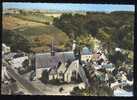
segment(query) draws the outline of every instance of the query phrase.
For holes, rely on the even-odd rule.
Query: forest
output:
[[[134,34],[134,14],[133,12],[121,11],[116,11],[114,12],[109,13],[99,12],[87,12],[87,14],[86,15],[74,14],[76,15],[68,14],[64,14],[59,18],[55,18],[54,21],[54,25],[64,31],[70,38],[75,39],[78,37],[82,36],[81,35],[86,37],[89,34],[94,37],[101,41],[101,43],[106,45],[106,47],[112,48],[117,47],[128,50],[133,50]]]

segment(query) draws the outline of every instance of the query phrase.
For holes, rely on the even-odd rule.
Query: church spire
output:
[[[51,48],[51,56],[54,56],[55,55],[54,48],[53,40],[52,39]]]

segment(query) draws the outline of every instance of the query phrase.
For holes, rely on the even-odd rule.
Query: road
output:
[[[11,66],[7,66],[7,71],[10,75],[12,77],[18,82],[26,89],[33,95],[45,95],[43,93],[32,85],[31,82],[30,82],[22,77],[11,68]]]
[[[87,78],[84,70],[81,65],[79,68],[79,74],[82,80],[86,85],[88,88],[90,85],[88,81],[88,78]]]

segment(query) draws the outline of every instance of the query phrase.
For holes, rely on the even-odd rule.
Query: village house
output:
[[[10,52],[11,51],[9,46],[6,46],[3,42],[2,44],[2,54],[5,54]]]
[[[89,62],[92,58],[92,52],[91,51],[88,47],[84,47],[81,52],[81,61],[87,62],[87,59]]]
[[[49,74],[49,80],[58,79],[61,81],[68,82],[68,83],[78,80],[79,76],[78,78],[79,70],[79,61],[77,60],[74,61],[73,60],[71,64],[67,66],[67,63],[64,63],[59,66],[59,68],[55,69],[51,69],[50,73]]]
[[[78,78],[79,72],[79,62],[80,61],[76,60],[72,62],[65,73],[64,74],[64,81],[69,82],[78,80],[79,76]]]
[[[6,82],[6,80],[11,78],[8,73],[7,71],[7,67],[5,66],[7,66],[7,62],[3,59],[2,60],[2,77],[1,75],[2,80],[0,81],[5,82]]]

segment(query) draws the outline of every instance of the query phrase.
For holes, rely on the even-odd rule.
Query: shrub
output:
[[[48,75],[49,75],[47,70],[44,70],[42,73],[42,77],[40,78],[41,82],[43,82],[45,85],[48,81]]]
[[[63,83],[60,83],[59,79],[52,79],[54,80],[50,80],[49,83],[55,85],[59,85]]]

